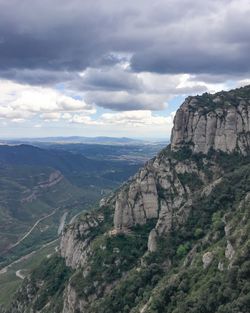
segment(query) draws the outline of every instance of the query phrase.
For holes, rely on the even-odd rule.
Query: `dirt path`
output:
[[[37,220],[35,223],[27,233],[20,239],[15,243],[12,245],[11,246],[9,249],[11,249],[15,247],[20,244],[23,240],[27,238],[36,227],[39,223],[48,218],[54,215],[59,208],[56,208],[53,212]]]
[[[0,275],[6,273],[10,267],[22,261],[27,259],[37,252],[43,248],[44,248],[57,241],[58,241],[58,238],[56,238],[56,239],[45,244],[44,244],[38,249],[31,252],[26,255],[25,255],[14,261],[8,265],[0,269]],[[54,215],[59,208],[56,208],[49,214],[37,220],[35,223],[25,235],[14,244],[10,247],[10,249],[15,247],[19,245],[22,241],[30,235],[32,231],[36,228],[39,223],[48,218]],[[21,269],[16,272],[16,276],[22,279],[24,279],[20,277],[24,275],[20,274]],[[65,215],[65,219],[61,222],[63,222],[63,227],[65,222],[66,217]]]
[[[14,261],[0,270],[0,275],[6,273],[10,267],[11,267],[16,264],[17,264],[22,261],[26,260],[32,256],[34,254],[40,250],[54,243],[59,240],[58,238],[54,240],[42,245],[39,249],[35,250],[28,254],[23,256],[20,258]]]
[[[18,270],[17,272],[16,270],[16,276],[21,279],[24,280],[25,278],[26,277],[22,274],[21,273],[22,270]]]

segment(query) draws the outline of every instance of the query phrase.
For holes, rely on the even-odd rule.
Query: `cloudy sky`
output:
[[[90,136],[105,135],[109,136],[154,137],[169,138],[174,113],[186,96],[232,88],[249,83],[250,74],[249,52],[250,48],[250,0],[154,0],[94,0],[0,0],[0,121],[1,137],[75,135]]]

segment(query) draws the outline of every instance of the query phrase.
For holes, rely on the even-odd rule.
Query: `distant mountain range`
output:
[[[154,138],[144,139],[138,139],[123,137],[109,137],[105,136],[91,137],[74,136],[64,137],[58,136],[60,137],[50,137],[28,138],[22,138],[4,139],[0,140],[3,144],[10,143],[8,144],[29,143],[38,143],[36,142],[43,143],[77,143],[94,144],[117,145],[140,145],[158,143],[163,143],[165,144],[169,142],[166,140]]]

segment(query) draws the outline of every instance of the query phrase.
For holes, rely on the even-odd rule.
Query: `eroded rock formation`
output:
[[[214,96],[210,96],[209,103],[203,103],[204,99],[200,97],[189,97],[186,100],[178,110],[175,117],[171,140],[171,149],[177,150],[184,145],[188,144],[192,151],[206,153],[212,148],[215,150],[219,150],[230,153],[234,151],[239,151],[245,155],[250,146],[250,102],[239,97],[230,102],[230,100],[225,100],[222,93]]]

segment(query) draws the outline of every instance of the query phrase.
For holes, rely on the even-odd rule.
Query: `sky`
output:
[[[250,64],[249,60],[250,42],[250,0],[153,0],[94,0],[0,0],[0,130],[2,138],[56,136],[112,136],[169,138],[175,112],[187,96],[230,89],[250,83]]]

